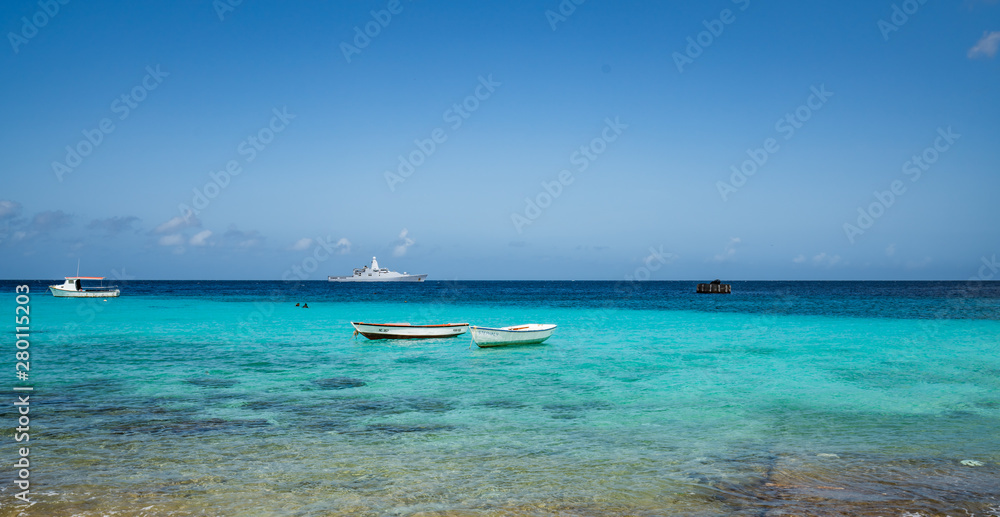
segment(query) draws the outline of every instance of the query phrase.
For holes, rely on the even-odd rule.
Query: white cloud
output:
[[[920,260],[909,260],[904,263],[904,268],[913,270],[914,269],[923,269],[932,264],[933,260],[931,257],[927,256]]]
[[[716,262],[723,262],[729,260],[735,256],[736,250],[736,245],[740,243],[741,239],[737,237],[732,237],[722,253],[715,255],[713,260]]]
[[[415,241],[407,236],[408,235],[408,231],[405,227],[399,235],[398,240],[393,252],[394,256],[400,257],[406,254],[409,247],[416,243]]]
[[[67,227],[72,225],[72,217],[61,210],[44,211],[35,215],[28,228],[30,231],[43,234],[53,232],[59,229]]]
[[[186,219],[180,216],[177,216],[167,221],[156,227],[153,231],[154,234],[165,234],[173,232],[180,229],[191,227],[197,227],[201,226],[201,223],[196,216],[191,215],[190,217]]]
[[[885,254],[890,257],[894,255],[896,250],[895,247],[895,243],[890,243],[885,249]]]
[[[810,258],[803,254],[800,254],[792,259],[792,262],[796,264],[809,264],[815,267],[831,267],[843,264],[846,264],[840,255],[831,255],[825,252],[818,253]]]
[[[264,238],[257,230],[241,231],[234,225],[230,225],[223,237],[230,244],[237,248],[244,249],[253,248],[263,244]]]
[[[813,264],[817,266],[824,266],[831,267],[836,265],[841,262],[841,257],[838,255],[833,255],[831,256],[824,252],[812,257]]]
[[[166,235],[162,237],[158,240],[158,243],[163,246],[175,246],[179,245],[183,243],[183,236],[180,234],[172,234],[170,235]]]
[[[9,200],[0,200],[0,220],[10,219],[16,216],[21,212],[22,206],[17,202]]]
[[[967,54],[969,58],[993,58],[997,53],[999,47],[1000,49],[1000,31],[988,31],[983,34],[981,39],[970,49]]]
[[[133,231],[133,224],[139,221],[139,217],[131,216],[124,217],[122,216],[116,216],[105,219],[91,221],[87,226],[88,229],[101,230],[108,236],[114,236],[126,231]]]
[[[351,248],[352,244],[347,238],[342,238],[337,241],[336,245],[335,245],[337,249],[339,254],[345,254],[349,253]]]
[[[309,249],[312,245],[314,241],[310,238],[302,238],[292,245],[291,249],[297,251],[301,251]]]
[[[196,234],[190,239],[189,244],[193,246],[203,246],[207,245],[207,239],[214,233],[210,230],[205,230]]]
[[[63,229],[74,225],[74,217],[60,210],[38,212],[29,220],[19,216],[23,207],[17,202],[6,200],[0,200],[0,238],[5,239],[9,236],[12,241],[30,241],[39,237],[46,238]]]

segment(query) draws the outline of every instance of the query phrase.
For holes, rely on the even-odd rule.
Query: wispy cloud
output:
[[[22,205],[20,203],[10,200],[0,200],[0,221],[16,218],[19,215],[22,209]]]
[[[825,251],[816,255],[812,259],[812,263],[817,266],[821,266],[832,267],[840,263],[841,263],[841,257],[838,255],[828,255]]]
[[[162,246],[180,246],[184,241],[184,237],[180,234],[172,234],[163,236],[158,240],[158,244]]]
[[[896,245],[895,243],[891,243],[885,248],[885,252],[886,256],[890,257],[894,255],[896,251]]]
[[[289,249],[295,251],[304,251],[316,246],[321,246],[326,249],[341,255],[349,254],[352,244],[347,238],[341,238],[334,243],[329,235],[326,239],[321,238],[318,240],[310,238],[302,238],[295,242]]]
[[[18,231],[23,224],[23,218],[18,217],[22,210],[21,204],[11,200],[0,200],[0,245],[12,238],[15,240],[23,239],[27,234],[22,231]]]
[[[969,50],[967,55],[970,59],[977,58],[993,58],[997,53],[999,47],[1000,49],[1000,31],[986,31],[978,42]]]
[[[44,211],[35,215],[28,227],[29,233],[48,233],[71,226],[73,221],[71,216],[60,210],[53,211]]]
[[[193,246],[205,246],[209,244],[206,240],[214,233],[210,230],[204,230],[194,235],[189,241],[189,244]]]
[[[923,269],[927,267],[933,263],[933,259],[928,256],[920,260],[909,260],[904,263],[904,268],[912,270],[916,270]]]
[[[102,231],[108,236],[114,236],[124,232],[133,230],[133,224],[139,221],[139,217],[129,216],[115,216],[105,219],[96,219],[92,221],[87,225],[87,229]]]
[[[259,232],[255,230],[243,231],[239,230],[235,225],[231,225],[222,237],[231,245],[240,249],[247,249],[257,247],[261,245],[265,239]]]
[[[197,217],[193,215],[187,218],[177,216],[157,226],[153,231],[154,234],[168,234],[183,229],[191,227],[201,227],[201,222]]]
[[[724,262],[730,260],[735,256],[736,250],[736,246],[741,243],[741,238],[733,237],[727,244],[723,252],[714,256],[713,261],[718,262]]]
[[[297,241],[292,245],[290,249],[296,251],[303,251],[308,249],[313,245],[314,240],[310,238],[302,238]]]
[[[416,243],[414,240],[408,237],[408,231],[405,227],[399,235],[398,240],[393,252],[394,256],[400,257],[406,254],[409,247]]]
[[[824,251],[809,258],[805,254],[800,254],[792,259],[792,262],[796,264],[804,264],[808,263],[816,267],[832,267],[843,263],[840,255],[830,255]]]

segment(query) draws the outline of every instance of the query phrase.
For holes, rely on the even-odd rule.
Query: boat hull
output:
[[[120,290],[116,289],[110,290],[84,290],[80,291],[74,290],[67,290],[54,286],[49,287],[54,297],[85,298],[101,298],[116,297],[120,296]]]
[[[429,339],[454,337],[466,333],[469,328],[469,323],[454,323],[435,325],[384,324],[380,324],[357,322],[350,322],[357,332],[371,340],[386,339]]]
[[[473,341],[481,348],[515,345],[539,344],[550,338],[557,325],[547,324],[530,324],[518,326],[499,328],[480,327],[474,326],[470,327]]]
[[[373,276],[369,277],[361,276],[339,276],[328,276],[328,282],[423,282],[427,276],[425,273],[421,275],[380,276]]]

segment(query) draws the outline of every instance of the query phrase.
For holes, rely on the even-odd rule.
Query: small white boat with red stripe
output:
[[[112,297],[118,297],[121,291],[115,286],[103,286],[104,277],[97,277],[75,276],[73,277],[65,277],[65,282],[61,285],[51,285],[49,288],[55,297],[105,298]],[[101,281],[101,286],[85,287],[82,284],[82,280],[97,280]]]
[[[497,328],[473,326],[470,328],[473,341],[480,347],[489,347],[524,344],[535,344],[542,343],[551,336],[558,325],[552,324],[542,324],[533,323],[527,324]]]
[[[424,339],[453,337],[466,333],[469,328],[469,323],[453,323],[426,325],[414,325],[407,323],[376,323],[350,322],[355,329],[355,335],[360,334],[369,339],[375,340],[380,339]]]

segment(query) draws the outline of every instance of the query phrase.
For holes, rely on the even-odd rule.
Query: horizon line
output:
[[[646,280],[626,279],[444,279],[426,280],[419,282],[389,281],[332,282],[325,279],[303,279],[299,280],[265,279],[156,279],[149,278],[143,279],[136,278],[116,280],[105,277],[105,281],[112,283],[119,282],[125,283],[137,281],[144,282],[249,282],[283,282],[287,283],[324,282],[332,284],[373,284],[377,285],[390,284],[418,284],[432,282],[627,282],[644,283],[667,282],[687,282],[710,283],[712,280],[690,279],[650,279]],[[974,282],[996,282],[1000,283],[1000,279],[848,279],[741,279],[739,280],[727,280],[723,283],[744,282]],[[51,279],[39,278],[34,279],[14,278],[1,278],[2,282],[38,282],[57,281],[60,279]]]

